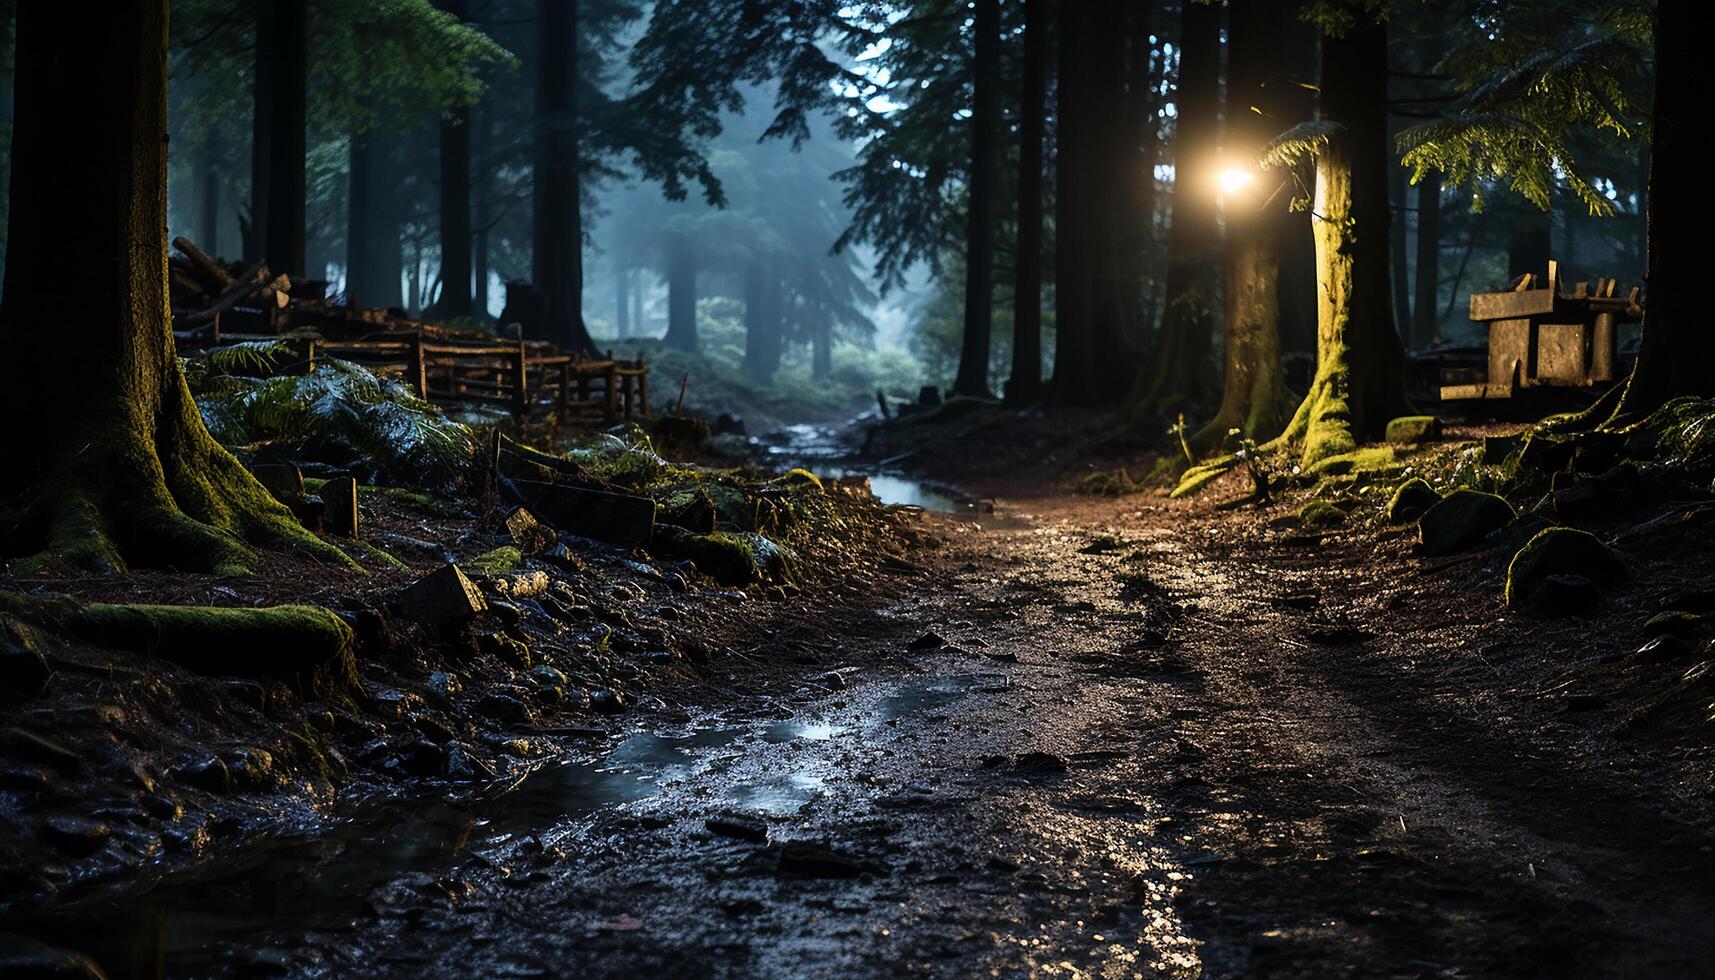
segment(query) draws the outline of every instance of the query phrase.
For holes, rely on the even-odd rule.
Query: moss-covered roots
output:
[[[26,503],[5,543],[7,552],[28,556],[14,566],[19,573],[75,570],[118,572],[133,566],[166,567],[223,574],[246,574],[255,566],[252,545],[308,553],[330,561],[350,563],[343,553],[302,528],[288,509],[273,498],[234,457],[208,435],[175,361],[159,405],[152,411],[117,394],[89,393],[96,407],[53,448],[36,484],[24,490]]]
[[[357,679],[352,629],[328,609],[303,604],[251,609],[127,604],[78,603],[70,600],[30,597],[0,591],[0,610],[38,623],[95,646],[159,657],[208,675],[290,679],[319,692],[331,694],[352,689]]]

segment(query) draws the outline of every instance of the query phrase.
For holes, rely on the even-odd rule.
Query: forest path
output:
[[[1049,495],[1019,503],[1036,514],[985,529],[949,521],[954,572],[826,639],[848,688],[805,687],[795,699],[699,720],[607,765],[641,764],[653,775],[646,794],[526,835],[476,827],[461,861],[378,893],[379,917],[313,936],[294,959],[298,971],[324,975],[897,976],[1363,975],[1699,976],[1715,962],[1715,855],[1705,813],[1678,820],[1679,805],[1643,772],[1572,734],[1535,700],[1513,699],[1476,644],[1482,627],[1415,600],[1396,566],[1332,549],[1282,547],[1243,556],[1218,543],[1219,532],[1170,507]],[[874,664],[931,632],[946,641],[885,667]]]

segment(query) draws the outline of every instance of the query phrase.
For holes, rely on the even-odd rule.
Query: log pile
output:
[[[328,282],[273,273],[264,262],[245,267],[216,260],[183,236],[172,241],[177,253],[169,259],[169,292],[175,336],[181,349],[208,348],[239,341],[282,340],[300,350],[289,369],[312,370],[317,357],[332,356],[361,363],[375,371],[400,376],[420,396],[442,402],[471,402],[497,405],[522,415],[546,407],[565,421],[604,423],[650,414],[646,362],[561,353],[552,343],[524,340],[520,324],[503,322],[499,336],[480,329],[454,327],[413,320],[401,309],[360,308],[327,295]]]

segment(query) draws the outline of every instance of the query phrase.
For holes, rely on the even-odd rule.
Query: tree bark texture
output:
[[[973,27],[973,112],[969,123],[971,149],[967,217],[965,300],[960,360],[953,393],[984,398],[992,397],[988,380],[993,310],[994,235],[996,219],[996,187],[999,166],[1000,86],[1000,29],[999,0],[976,0]]]

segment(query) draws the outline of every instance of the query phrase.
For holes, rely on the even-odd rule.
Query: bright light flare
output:
[[[1222,194],[1231,195],[1240,191],[1256,180],[1256,175],[1251,171],[1238,167],[1228,167],[1219,172],[1217,176],[1217,182]]]

